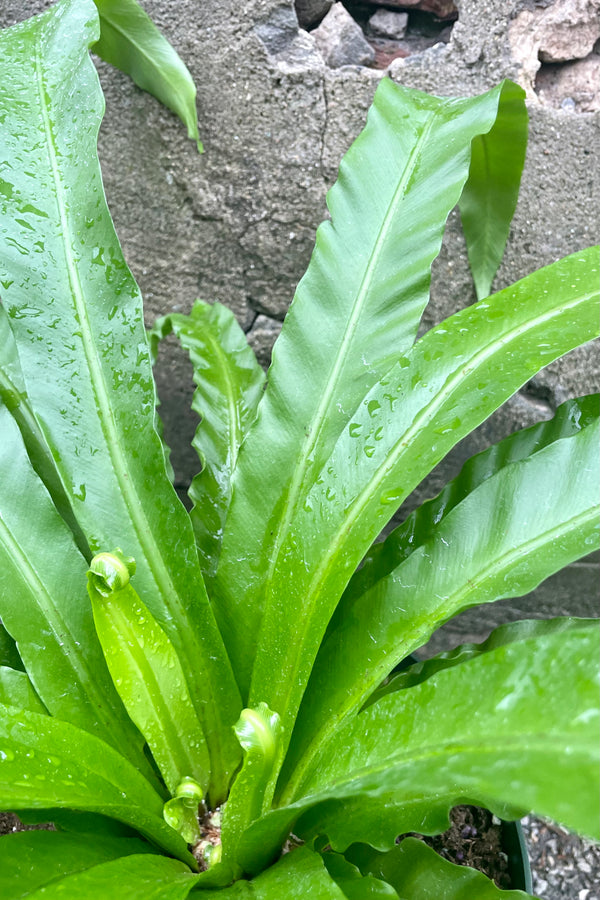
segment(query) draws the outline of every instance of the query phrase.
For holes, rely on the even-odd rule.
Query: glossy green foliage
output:
[[[4,307],[0,304],[0,401],[11,414],[21,433],[31,464],[49,492],[57,509],[69,527],[82,554],[89,558],[89,547],[73,513],[70,499],[60,479],[49,447],[44,437],[28,400],[15,341],[11,330],[9,317]],[[8,194],[8,183],[3,181],[4,189]]]
[[[345,586],[367,550],[405,498],[449,450],[549,361],[595,335],[597,328],[598,251],[593,249],[572,256],[533,274],[500,293],[455,314],[418,341],[366,394],[338,439],[289,527],[274,574],[279,589],[264,614],[254,662],[251,699],[260,696],[282,715],[284,730],[289,734],[326,625]],[[282,634],[283,617],[294,618],[294,629]]]
[[[232,886],[216,892],[207,891],[203,896],[217,900],[270,900],[295,900],[299,897],[314,897],[320,900],[345,900],[346,895],[326,869],[322,856],[307,847],[300,847],[285,855],[265,872],[249,882],[242,880],[238,881]]]
[[[179,833],[188,844],[194,844],[200,839],[199,816],[199,806],[203,804],[204,792],[200,784],[191,778],[186,777],[179,782],[174,792],[174,796],[163,806],[163,815],[167,823]]]
[[[190,860],[185,844],[176,832],[165,824],[162,817],[162,800],[143,775],[117,751],[97,738],[53,717],[2,705],[0,709],[0,793],[4,807],[16,809],[46,809],[54,807],[89,811],[109,816],[131,826],[173,855]]]
[[[275,633],[281,617],[278,567],[289,572],[289,545],[294,524],[333,447],[366,394],[413,343],[428,298],[431,263],[439,252],[446,218],[459,199],[468,176],[471,141],[484,133],[497,134],[496,121],[523,117],[522,91],[508,82],[473,100],[444,100],[408,90],[398,91],[390,81],[384,79],[377,90],[366,127],[341,163],[339,178],[327,197],[332,220],[319,226],[312,262],[300,284],[274,350],[268,388],[234,474],[234,499],[226,529],[215,591],[217,614],[244,697],[249,690],[257,643]],[[255,674],[255,698],[269,702],[263,695]],[[259,555],[269,561],[265,567],[254,565]],[[269,465],[265,465],[264,448],[269,447]],[[301,683],[302,677],[294,671],[293,680]],[[287,575],[293,586],[296,572]]]
[[[501,890],[482,874],[466,866],[458,866],[444,859],[424,843],[411,837],[405,839],[389,853],[380,854],[365,848],[366,852],[354,851],[360,859],[360,868],[393,885],[400,897],[409,897],[413,900],[474,900],[525,900],[529,895],[520,890],[512,891]]]
[[[188,136],[196,142],[200,153],[203,148],[199,137],[196,104],[196,89],[189,71],[177,53],[136,0],[94,0],[99,13],[100,37],[91,49],[103,59],[128,74],[139,87],[149,92],[179,116],[187,128]]]
[[[392,849],[397,834],[410,831],[438,834],[448,827],[448,810],[457,803],[470,802],[485,806],[504,818],[516,818],[533,808],[596,837],[598,833],[598,737],[600,713],[597,698],[599,676],[597,662],[598,626],[595,621],[575,620],[517,623],[484,644],[427,666],[419,677],[407,680],[339,729],[321,749],[321,754],[292,797],[281,799],[277,807],[248,829],[238,851],[242,866],[265,865],[283,837],[291,831],[308,841],[324,833],[335,850],[344,851],[354,842],[367,842],[382,850]],[[568,666],[571,678],[553,679],[551,673]]]
[[[156,321],[150,336],[154,357],[158,352],[158,341],[174,332],[183,347],[188,351],[192,364],[196,387],[192,407],[201,418],[193,443],[198,453],[202,469],[192,480],[189,492],[193,505],[191,513],[201,565],[206,579],[212,579],[216,572],[224,527],[231,501],[231,475],[235,469],[242,440],[254,418],[264,388],[265,374],[258,364],[242,330],[230,310],[218,303],[211,306],[197,299],[189,315],[171,314]]]
[[[323,858],[326,868],[332,878],[341,889],[348,900],[367,900],[367,898],[390,898],[399,900],[398,895],[390,883],[376,878],[370,873],[363,877],[360,870],[346,859],[343,855],[330,852],[325,852]]]
[[[23,897],[29,897],[33,892],[49,883],[56,884],[74,874],[96,865],[125,856],[152,852],[150,846],[140,839],[109,838],[96,834],[92,842],[87,835],[76,835],[42,830],[16,833],[7,836],[0,841],[0,896],[5,900],[19,900]]]
[[[472,141],[469,177],[459,202],[459,207],[476,293],[479,300],[488,295],[495,275],[502,258],[511,222],[517,203],[521,172],[524,166],[527,135],[527,113],[518,96],[513,96],[512,114],[499,117],[490,132],[479,135]]]
[[[92,561],[88,577],[88,586],[95,626],[112,679],[130,717],[145,738],[168,789],[173,794],[183,778],[192,778],[201,784],[201,799],[208,789],[210,765],[207,746],[194,711],[182,668],[174,648],[167,636],[137,595],[129,580],[135,569],[133,563],[116,551],[97,555]]]
[[[222,855],[221,864],[215,874],[225,884],[244,873],[238,859],[238,847],[246,829],[270,809],[270,798],[267,792],[277,760],[280,728],[279,716],[268,709],[265,704],[261,704],[255,709],[244,709],[234,729],[244,753],[243,766],[233,785],[222,815]]]
[[[0,704],[16,707],[44,714],[48,713],[35,691],[27,673],[0,664]]]
[[[468,606],[526,594],[547,577],[580,556],[582,547],[598,545],[600,494],[597,466],[600,431],[598,396],[565,405],[551,421],[511,436],[470,463],[441,496],[422,507],[377,547],[338,606],[316,660],[296,725],[294,749],[286,761],[288,769],[302,756],[304,764],[347,715],[355,714],[396,664],[425,643],[434,629]]]
[[[126,266],[106,206],[95,146],[104,100],[86,47],[97,39],[97,16],[92,0],[63,0],[44,14],[2,34],[0,101],[3,111],[0,156],[14,160],[10,171],[2,175],[2,216],[7,225],[0,233],[2,300],[16,342],[27,395],[80,525],[93,552],[120,546],[137,561],[137,590],[176,647],[199,719],[213,749],[213,794],[221,798],[240,753],[230,728],[241,711],[237,691],[201,578],[190,520],[167,479],[161,443],[154,429],[155,395],[139,290]],[[60,357],[60,380],[54,373]]]
[[[98,864],[46,884],[24,896],[33,900],[67,900],[74,897],[84,900],[104,900],[111,896],[125,896],[130,900],[184,900],[196,884],[198,876],[191,873],[182,862],[162,856],[144,854],[130,855]]]
[[[336,785],[338,796],[345,794],[345,785],[360,783],[362,790],[394,790],[403,796],[414,822],[419,804],[424,819],[449,802],[434,799],[455,792],[493,808],[506,803],[516,809],[534,808],[560,821],[576,795],[579,799],[576,810],[572,807],[567,814],[575,827],[591,835],[598,835],[595,786],[600,787],[596,763],[596,740],[600,715],[596,701],[600,677],[593,665],[599,637],[597,623],[575,620],[570,628],[551,629],[543,622],[519,640],[483,644],[480,651],[430,673],[426,668],[423,680],[384,695],[324,744],[319,757],[298,792],[302,795]],[[562,671],[567,664],[584,676],[577,679],[577,704],[571,708],[567,698],[573,694],[567,678],[550,690],[543,687],[541,674],[553,667]],[[346,824],[342,818],[338,832],[343,835]],[[425,708],[428,715],[419,717],[416,710]],[[554,789],[558,779],[561,783],[560,794]],[[382,778],[381,766],[389,773]],[[477,692],[467,688],[476,683]]]
[[[0,616],[39,696],[52,714],[71,722],[110,743],[138,765],[144,765],[140,736],[127,716],[112,683],[95,631],[90,607],[85,601],[83,587],[87,565],[77,548],[72,535],[31,466],[18,428],[6,407],[0,405],[0,480],[2,487],[0,498]],[[27,515],[23,514],[23,496],[27,498]],[[32,519],[36,524],[35,530],[30,527]]]
[[[426,502],[394,529],[387,539],[373,545],[365,558],[363,566],[353,576],[344,593],[343,603],[339,611],[350,606],[360,596],[389,574],[419,546],[424,544],[430,539],[445,516],[485,481],[510,464],[521,463],[557,440],[568,438],[596,422],[600,416],[600,395],[593,394],[565,402],[559,406],[553,418],[517,432],[468,460],[457,477],[447,484],[438,496]],[[337,610],[329,630],[339,618]]]
[[[599,546],[598,396],[567,401],[549,421],[514,434],[469,461],[455,480],[376,543],[407,496],[447,453],[545,365],[598,334],[598,248],[579,251],[489,296],[516,202],[526,143],[523,91],[507,81],[480,97],[454,100],[431,97],[381,80],[365,129],[344,159],[328,200],[332,219],[318,229],[315,252],[277,342],[267,382],[237,322],[224,306],[197,301],[189,315],[171,314],[158,321],[147,343],[139,291],[126,266],[104,200],[96,150],[103,101],[87,50],[92,45],[177,110],[197,138],[192,86],[137,3],[106,2],[87,0],[60,0],[45,13],[0,35],[0,176],[0,808],[15,809],[29,822],[55,821],[58,830],[0,838],[0,891],[3,897],[178,899],[198,894],[228,900],[500,898],[487,877],[449,864],[419,842],[394,843],[401,832],[441,833],[455,802],[476,802],[509,819],[532,809],[592,836],[598,833],[598,624],[574,618],[502,626],[481,645],[468,645],[395,673],[391,670],[450,617],[470,606],[525,594],[550,575]],[[193,362],[200,471],[189,488],[193,509],[187,514],[169,482],[150,364],[161,339],[173,332]],[[447,216],[459,202],[478,301],[416,339]]]

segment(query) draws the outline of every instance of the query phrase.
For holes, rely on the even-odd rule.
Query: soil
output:
[[[36,830],[55,830],[54,824],[49,823],[45,824],[27,825],[23,824],[16,814],[0,812],[0,835],[7,834],[19,831]]]
[[[450,813],[451,826],[445,833],[431,837],[415,834],[410,835],[424,841],[443,857],[456,864],[469,866],[483,872],[502,889],[510,889],[512,886],[509,872],[507,855],[502,848],[502,838],[500,821],[487,810],[472,806],[455,806]],[[409,835],[399,836],[398,842]]]

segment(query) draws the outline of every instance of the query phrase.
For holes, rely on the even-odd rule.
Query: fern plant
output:
[[[554,572],[598,546],[597,396],[568,401],[550,420],[512,435],[469,461],[457,478],[377,542],[403,501],[450,449],[549,362],[596,336],[599,250],[579,251],[490,296],[517,197],[528,131],[522,90],[509,82],[471,99],[441,99],[381,82],[364,130],[343,160],[328,201],[332,219],[319,227],[313,256],[277,341],[267,382],[230,311],[198,301],[189,315],[165,316],[146,339],[140,293],[123,259],[104,198],[95,145],[104,102],[87,49],[98,40],[97,11],[91,0],[61,0],[42,15],[1,33],[0,45],[0,806],[30,821],[53,821],[57,830],[21,832],[0,839],[1,897],[156,898],[175,900],[197,893],[222,898],[511,898],[480,873],[452,865],[414,838],[395,844],[400,832],[440,833],[455,802],[475,802],[510,820],[531,809],[592,836],[598,828],[597,623],[571,618],[504,625],[479,646],[468,645],[395,673],[395,667],[448,619],[469,606],[524,594]],[[192,355],[201,422],[195,440],[202,466],[190,489],[189,515],[175,495],[157,425],[150,353],[172,331]],[[479,300],[416,339],[447,215],[459,203]]]

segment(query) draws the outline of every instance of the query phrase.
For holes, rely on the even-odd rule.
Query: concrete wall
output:
[[[387,72],[359,65],[328,67],[312,34],[299,27],[292,0],[146,0],[143,4],[185,60],[198,85],[198,107],[205,154],[199,157],[177,119],[118,72],[98,63],[107,102],[107,114],[101,131],[100,152],[110,207],[129,263],[145,294],[148,324],[166,311],[187,311],[196,296],[231,306],[262,361],[266,362],[296,284],[308,263],[316,227],[325,214],[325,192],[334,180],[339,159],[362,127],[375,87],[385,73],[401,84],[441,94],[475,94],[510,76],[528,89],[531,132],[522,192],[507,252],[494,287],[498,289],[540,266],[598,240],[600,217],[600,105],[597,88],[600,57],[591,49],[599,34],[597,0],[455,0],[459,19],[445,29],[446,42],[392,61]],[[547,416],[564,398],[599,389],[600,371],[597,348],[587,347],[550,366],[451,455],[420,492],[420,497],[434,494],[467,456],[515,429]],[[161,408],[179,487],[187,484],[198,466],[188,444],[196,423],[189,411],[192,390],[189,366],[172,345],[166,347],[157,370]],[[530,599],[511,603],[503,618],[539,613],[596,613],[596,578],[591,562],[583,562],[542,586]],[[474,299],[461,235],[453,215],[443,249],[434,267],[433,298],[425,319],[428,326]],[[0,0],[0,25],[8,25],[49,5],[42,0]],[[463,628],[470,634],[485,633],[491,624],[489,607],[481,616],[471,612]],[[355,3],[353,9],[359,20],[365,7]],[[541,70],[539,56],[549,61]]]

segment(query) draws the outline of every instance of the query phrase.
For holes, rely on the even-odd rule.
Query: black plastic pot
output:
[[[531,870],[525,838],[519,821],[510,822],[502,821],[502,845],[508,859],[508,869],[511,880],[511,890],[521,890],[531,894],[532,888],[532,877]]]

